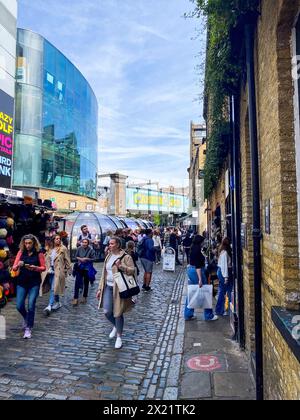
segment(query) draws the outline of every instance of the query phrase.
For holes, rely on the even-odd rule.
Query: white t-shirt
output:
[[[154,246],[157,247],[162,247],[161,240],[159,236],[153,236],[153,238],[152,238],[154,242]]]
[[[227,252],[228,251],[223,250],[220,255],[218,261],[218,266],[221,270],[222,271],[222,275],[224,278],[228,278],[229,276],[229,269],[231,266],[231,259]]]
[[[114,280],[113,275],[112,268],[114,264],[120,257],[120,255],[112,255],[109,259],[106,264],[107,276],[107,285],[111,287],[115,286],[114,285]]]
[[[56,249],[53,249],[51,253],[51,268],[54,268],[55,262],[55,261],[57,254]]]

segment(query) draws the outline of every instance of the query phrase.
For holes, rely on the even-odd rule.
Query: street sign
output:
[[[8,189],[2,188],[0,186],[0,194],[3,194],[7,196],[12,197],[23,198],[23,192],[21,191]]]
[[[202,356],[197,356],[192,358],[188,360],[187,365],[192,370],[208,372],[223,368],[222,367],[222,366],[219,361],[219,360],[216,356],[208,355],[200,355]]]
[[[163,271],[170,271],[175,272],[176,257],[176,253],[174,249],[169,247],[167,248],[166,248],[164,253],[163,256]]]

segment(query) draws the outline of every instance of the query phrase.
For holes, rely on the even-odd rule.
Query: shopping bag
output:
[[[123,299],[127,299],[136,296],[140,293],[140,288],[134,276],[130,276],[120,271],[113,275],[115,281],[119,290],[120,298]]]
[[[212,304],[213,286],[211,285],[205,285],[201,288],[197,285],[188,285],[188,309],[212,309]]]

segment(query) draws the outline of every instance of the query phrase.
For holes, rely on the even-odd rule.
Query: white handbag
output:
[[[133,276],[126,275],[126,274],[120,271],[119,271],[113,275],[114,279],[115,282],[118,288],[121,300],[122,299],[128,299],[139,294],[140,292],[140,288],[135,277]]]
[[[200,288],[199,285],[188,285],[188,308],[191,309],[212,309],[213,286],[211,285],[205,285]]]

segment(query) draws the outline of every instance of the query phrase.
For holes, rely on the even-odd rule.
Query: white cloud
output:
[[[74,62],[90,83],[99,101],[99,133],[100,137],[99,156],[100,169],[126,171],[144,178],[159,177],[164,179],[169,178],[180,185],[185,178],[189,159],[190,120],[200,120],[201,106],[195,100],[199,94],[199,84],[195,68],[199,63],[198,54],[201,48],[205,50],[203,40],[191,41],[196,34],[194,29],[199,23],[195,21],[181,17],[193,7],[189,0],[87,0],[83,2],[79,0],[34,0],[19,0],[20,19],[19,24],[42,34]]]

